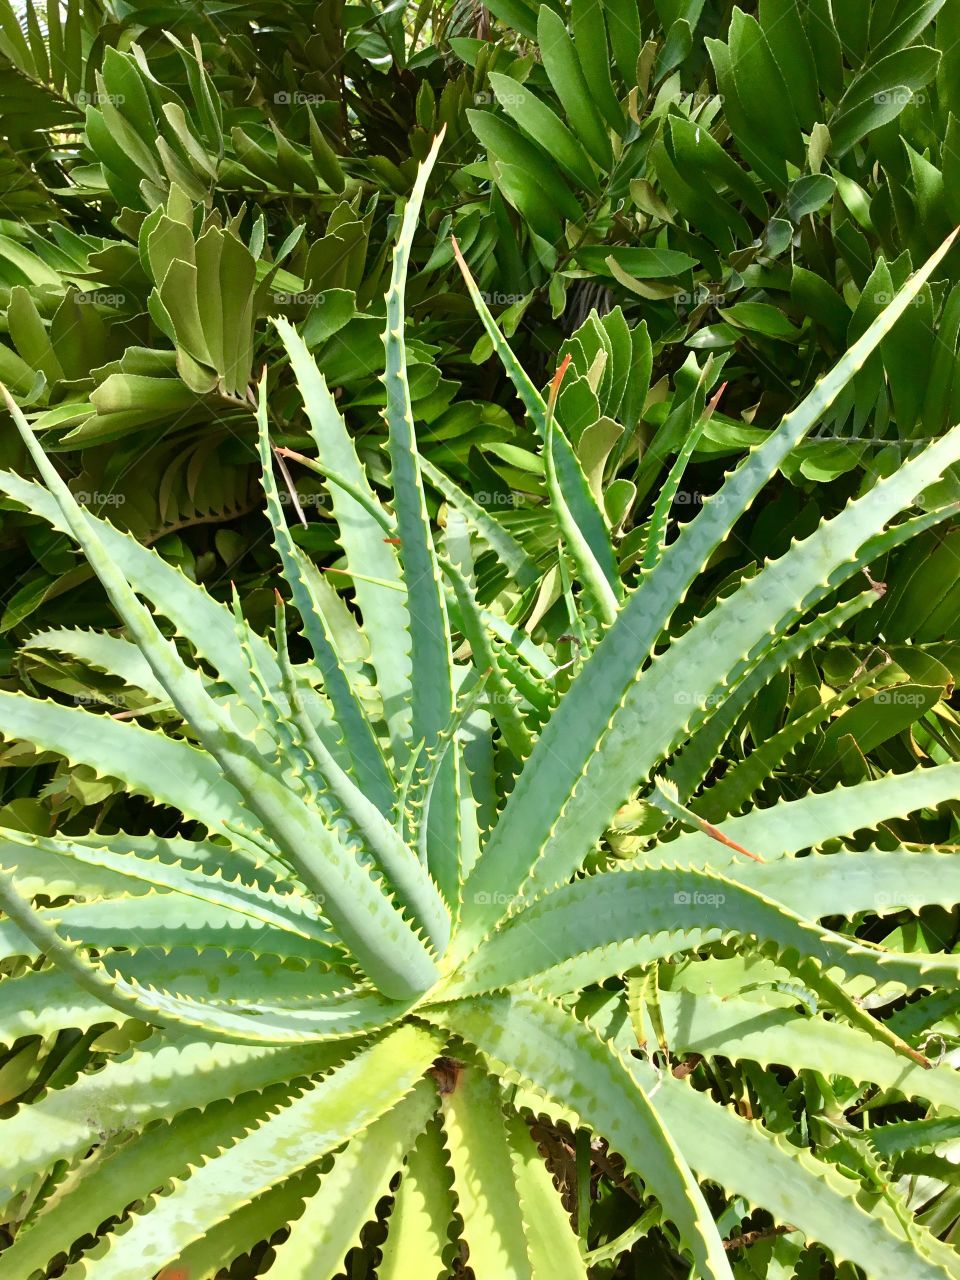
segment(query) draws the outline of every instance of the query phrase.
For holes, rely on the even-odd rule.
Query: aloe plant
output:
[[[0,834],[3,956],[30,961],[0,983],[4,1040],[76,1028],[87,1047],[107,1027],[127,1046],[94,1072],[66,1061],[1,1124],[2,1203],[16,1233],[3,1256],[3,1276],[25,1280],[67,1255],[69,1276],[209,1275],[287,1224],[270,1275],[334,1277],[385,1195],[392,1195],[379,1276],[447,1275],[457,1233],[476,1277],[583,1276],[655,1225],[701,1278],[733,1277],[725,1234],[755,1207],[874,1278],[956,1276],[958,1259],[875,1172],[879,1147],[853,1167],[791,1143],[665,1070],[668,1048],[804,1069],[926,1101],[950,1132],[960,1086],[918,1047],[926,1022],[878,1016],[898,996],[956,984],[960,960],[946,953],[878,948],[819,921],[920,906],[960,900],[960,862],[918,849],[844,850],[842,837],[957,796],[960,766],[947,764],[820,793],[712,825],[689,807],[712,764],[723,725],[788,659],[879,597],[872,587],[836,602],[838,590],[881,554],[954,513],[937,505],[898,520],[960,457],[960,428],[936,441],[673,636],[670,622],[694,578],[790,450],[813,427],[909,305],[938,260],[919,271],[824,381],[740,466],[672,543],[653,542],[635,587],[610,574],[610,538],[556,413],[518,366],[479,297],[480,315],[541,439],[573,603],[592,619],[573,667],[476,601],[467,522],[450,517],[442,545],[428,516],[405,367],[404,292],[410,246],[438,138],[406,206],[393,260],[385,336],[390,501],[371,486],[333,399],[294,328],[276,323],[298,381],[346,555],[336,579],[317,570],[288,530],[269,436],[267,374],[261,379],[258,418],[264,494],[286,586],[269,638],[128,535],[78,505],[8,395],[9,408],[44,483],[2,472],[0,490],[78,544],[123,622],[123,635],[60,631],[46,641],[173,707],[183,727],[174,733],[13,692],[0,692],[1,733],[110,777],[157,807],[156,833]],[[527,1121],[532,1115],[603,1138],[655,1208],[608,1249],[591,1254],[573,1227]],[[608,831],[634,809],[661,814],[637,857],[617,858]],[[295,662],[288,641],[288,607],[297,617],[311,660]],[[882,1150],[923,1142],[899,1125]],[[356,613],[331,584],[347,575]],[[730,991],[711,994],[720,964]],[[498,539],[488,513],[477,536]]]

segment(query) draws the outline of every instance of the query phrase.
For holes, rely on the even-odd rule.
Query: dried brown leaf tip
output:
[[[463,1062],[447,1057],[438,1057],[430,1069],[441,1095],[450,1095],[457,1089],[461,1073],[465,1070]]]

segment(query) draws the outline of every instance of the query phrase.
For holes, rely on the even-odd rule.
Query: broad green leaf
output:
[[[507,113],[544,152],[563,167],[567,174],[575,183],[596,195],[600,192],[599,184],[586,153],[556,114],[530,90],[510,77],[491,72],[489,78],[499,103]],[[561,186],[555,182],[551,187],[551,193],[555,195]],[[514,159],[508,153],[503,158]]]
[[[537,25],[537,36],[544,67],[572,127],[592,159],[605,171],[611,167],[613,154],[605,125],[592,97],[573,42],[567,32],[562,19],[546,5],[541,5]],[[615,51],[618,46],[617,19],[615,14],[611,31]]]

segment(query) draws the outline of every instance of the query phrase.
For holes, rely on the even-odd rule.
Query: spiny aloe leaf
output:
[[[272,1269],[279,1280],[310,1280],[337,1275],[350,1248],[359,1242],[360,1232],[375,1213],[378,1200],[389,1192],[391,1178],[400,1166],[406,1153],[426,1126],[436,1107],[436,1090],[429,1081],[422,1079],[398,1105],[355,1136],[335,1159],[333,1169],[323,1175],[318,1192],[308,1200],[301,1216],[292,1224],[290,1234],[278,1250]]]
[[[251,688],[247,668],[236,642],[230,611],[211,598],[206,591],[158,555],[106,521],[86,512],[86,520],[92,526],[112,559],[129,582],[136,582],[139,589],[191,644],[197,653],[207,659],[252,710],[257,710],[259,705],[255,691]],[[71,531],[54,495],[36,483],[11,472],[0,471],[0,490],[57,529],[69,535]],[[260,661],[269,666],[270,652],[265,642],[261,642]]]
[[[615,710],[577,777],[565,770],[560,792],[557,752],[566,764],[582,757],[582,734],[598,705],[608,706],[613,674],[622,672],[622,646],[599,645],[544,731],[465,890],[465,911],[495,874],[501,894],[518,879],[505,866],[504,843],[523,814],[544,840],[523,891],[525,896],[563,880],[580,866],[615,809],[651,768],[697,726],[707,700],[738,660],[797,610],[839,564],[854,558],[864,541],[960,457],[960,428],[924,451],[762,571],[716,607],[620,689]],[[550,783],[530,791],[524,780],[537,778],[539,753],[548,737],[553,744]],[[562,741],[553,739],[552,726],[564,721],[571,731]],[[558,817],[546,828],[542,820],[547,805]],[[567,713],[580,715],[580,725],[570,726]],[[673,694],[682,690],[689,700],[679,704]],[[477,917],[495,915],[489,908]]]
[[[419,172],[406,207],[393,256],[391,280],[386,297],[385,361],[386,415],[398,537],[409,613],[412,673],[410,687],[413,741],[424,741],[429,749],[437,742],[454,709],[454,679],[448,618],[420,471],[406,363],[405,326],[405,285],[414,233],[426,187],[444,137],[441,130]],[[451,907],[457,901],[460,858],[454,760],[451,755],[444,762],[431,809],[428,837],[428,868]]]
[[[556,830],[556,814],[571,815],[578,809],[570,803],[575,797],[584,804],[581,830],[571,833],[567,871],[574,869],[628,790],[644,773],[635,757],[638,726],[623,714],[624,695],[636,686],[637,673],[690,582],[791,449],[812,428],[897,320],[948,249],[949,243],[930,260],[795,412],[724,482],[721,501],[707,502],[696,519],[687,524],[627,604],[544,729],[509,798],[501,818],[465,888],[460,955],[503,913],[489,894],[511,892],[510,885],[520,886],[516,854],[518,846],[538,851],[567,837]],[[625,729],[629,719],[629,752],[614,747],[608,730],[613,722]],[[563,877],[559,858],[550,866],[542,864],[543,884]],[[582,774],[602,760],[603,779],[583,786]],[[907,505],[917,491],[914,487],[892,510]],[[595,798],[597,788],[606,795],[602,811]],[[623,783],[608,776],[616,770],[624,773]],[[843,562],[846,552],[830,558],[833,565]],[[861,543],[876,529],[865,528]],[[948,451],[943,451],[943,466],[948,465]],[[822,579],[824,564],[813,580]],[[940,452],[929,461],[940,463]],[[660,715],[663,704],[654,698]],[[753,634],[767,630],[764,623]]]
[[[187,1174],[188,1168],[216,1155],[288,1100],[296,1085],[279,1083],[260,1091],[247,1092],[240,1099],[216,1101],[202,1112],[191,1111],[163,1124],[156,1125],[111,1153],[90,1159],[75,1170],[73,1178],[46,1204],[27,1228],[19,1231],[15,1241],[4,1253],[4,1271],[9,1280],[28,1280],[37,1270],[44,1271],[53,1258],[83,1236],[94,1235],[105,1218],[119,1216],[128,1205],[147,1198],[166,1179]]]
[[[161,703],[168,702],[166,691],[157,680],[139,648],[130,641],[109,634],[57,628],[30,637],[23,645],[27,650],[47,649],[78,658],[96,669],[119,676],[127,685],[141,689]]]
[[[881,1156],[888,1159],[906,1152],[937,1146],[944,1142],[953,1141],[960,1135],[960,1116],[934,1117],[926,1119],[893,1123],[873,1127],[870,1132],[871,1143]]]
[[[602,622],[609,625],[616,616],[623,591],[609,533],[576,455],[561,431],[552,412],[548,412],[545,427],[544,450],[544,467],[551,504],[576,569],[576,573]],[[562,376],[562,365],[556,377]],[[554,387],[559,385],[555,378]]]
[[[524,993],[475,1000],[429,1009],[429,1018],[455,1031],[476,1046],[499,1074],[511,1081],[521,1082],[562,1105],[571,1104],[585,1123],[607,1139],[658,1198],[667,1216],[677,1225],[684,1247],[690,1251],[704,1280],[732,1280],[732,1272],[705,1200],[667,1129],[662,1126],[646,1089],[641,1089],[625,1063],[596,1033],[559,1006]]]
[[[263,1005],[244,1010],[175,994],[127,978],[84,955],[81,945],[63,937],[54,923],[48,923],[17,893],[15,876],[5,871],[0,872],[0,902],[8,915],[48,958],[69,973],[83,990],[127,1016],[155,1024],[202,1030],[221,1039],[243,1044],[276,1044],[320,1041],[343,1035],[356,1034],[356,1027],[342,1022],[340,1008],[325,1010],[322,1000],[303,1013]],[[383,1020],[384,1008],[372,1010],[370,1021]],[[406,1010],[400,1002],[394,1007],[398,1017]]]
[[[385,541],[382,528],[347,491],[335,484],[331,490],[332,504],[348,565],[365,576],[353,580],[374,667],[398,764],[409,749],[409,703],[410,656],[398,638],[409,635],[409,620],[404,592],[377,585],[374,579],[402,588],[402,578],[395,546]],[[277,318],[273,321],[289,358],[300,389],[321,467],[327,472],[340,475],[371,502],[379,505],[356,453],[355,445],[337,408],[336,403],[303,340],[286,320]]]
[[[795,613],[802,613],[808,593],[818,593],[835,567],[853,559],[868,536],[890,519],[960,456],[960,428],[934,444],[820,528],[723,600],[638,676],[604,740],[604,749],[594,755],[549,839],[540,863],[533,870],[527,892],[554,883],[573,870],[601,829],[599,795],[609,796],[613,787],[624,800],[638,769],[664,755],[697,727],[704,705],[739,659]],[[670,694],[681,689],[689,700],[679,704]],[[643,755],[638,760],[635,745],[638,739],[643,743]]]
[[[784,670],[801,655],[862,610],[876,604],[881,596],[871,588],[847,602],[829,609],[790,635],[772,637],[749,662],[738,664],[730,690],[703,722],[695,735],[665,771],[677,784],[681,794],[689,795],[706,776],[725,739],[747,706],[776,673]],[[950,505],[911,518],[869,539],[854,559],[843,566],[806,601],[807,606],[812,609],[835,589],[880,558],[957,513],[957,505]],[[798,620],[791,618],[786,625]]]
[[[651,518],[643,561],[643,567],[645,574],[652,571],[665,550],[669,515],[685,470],[699,441],[722,392],[722,388],[705,412],[700,413],[685,435],[681,446],[657,497]],[[711,376],[711,363],[709,359],[698,381],[697,393],[689,398],[692,413],[701,402],[701,393],[705,396],[708,380]]]
[[[424,751],[425,763],[419,794],[410,806],[418,811],[418,816],[411,818],[411,837],[417,848],[423,865],[427,865],[430,833],[434,828],[431,821],[442,783],[452,762],[455,807],[453,835],[462,854],[475,849],[479,840],[472,797],[469,793],[461,738],[465,724],[483,692],[485,680],[481,679],[465,691],[462,703],[455,710],[434,748]]]
[[[849,974],[861,973],[912,987],[953,983],[960,968],[958,956],[887,952],[818,928],[778,903],[709,870],[661,867],[600,873],[558,888],[510,917],[447,984],[446,992],[458,995],[491,990],[548,976],[552,991],[573,990],[634,966],[629,952],[634,939],[642,945],[651,934],[715,927],[740,937],[752,936],[798,958],[806,973],[809,968],[837,966]]]
[[[950,910],[960,898],[960,855],[948,852],[868,849],[802,858],[784,857],[748,867],[739,863],[727,868],[724,874],[812,919],[835,915],[851,917],[865,911],[881,915],[902,911],[918,912],[925,906],[938,905]]]
[[[421,472],[453,507],[463,515],[468,525],[497,557],[521,589],[530,586],[540,578],[540,571],[521,545],[498,520],[477,503],[426,457],[420,457]]]
[[[533,1280],[587,1280],[587,1272],[577,1237],[552,1179],[526,1123],[516,1113],[508,1113],[506,1120],[518,1205],[522,1219]]]
[[[302,1212],[304,1204],[316,1192],[318,1184],[317,1165],[300,1174],[294,1175],[235,1210],[226,1218],[209,1229],[202,1237],[186,1247],[165,1271],[176,1276],[179,1271],[190,1277],[215,1277],[241,1256],[254,1252],[263,1241],[269,1240]],[[70,1274],[66,1272],[64,1280],[71,1280]]]
[[[169,890],[206,903],[220,905],[267,926],[323,941],[329,941],[329,931],[316,920],[315,912],[305,912],[306,900],[284,902],[280,895],[245,883],[238,878],[231,880],[220,874],[188,868],[176,862],[140,856],[126,848],[122,839],[118,851],[111,847],[116,842],[106,836],[100,848],[72,841],[68,838],[46,838],[0,828],[0,839],[8,850],[19,847],[20,857],[16,864],[19,876],[21,866],[30,872],[37,853],[45,853],[58,859],[76,862],[108,872],[120,882],[121,891],[126,891],[130,880],[161,889]]]
[[[949,1065],[929,1070],[906,1063],[858,1028],[790,1009],[765,1006],[761,1000],[676,991],[660,991],[660,1004],[667,1040],[673,1053],[697,1053],[740,1061],[747,1058],[764,1066],[784,1064],[794,1071],[807,1069],[889,1089],[908,1097],[919,1097],[933,1104],[956,1109],[960,1088],[955,1072]]]
[[[267,416],[265,372],[260,382],[257,414],[258,440],[263,486],[276,547],[283,565],[284,577],[290,588],[293,602],[300,616],[304,633],[309,642],[352,760],[357,781],[375,805],[384,813],[389,812],[392,799],[391,777],[375,735],[357,695],[351,685],[326,622],[323,609],[311,588],[312,567],[291,538],[274,477]]]
[[[387,878],[400,903],[423,930],[431,946],[440,955],[445,950],[450,934],[450,914],[429,873],[406,844],[384,814],[360,789],[340,767],[315,731],[303,703],[284,649],[279,653],[284,684],[295,722],[302,735],[302,740],[321,775],[336,814],[346,819],[353,833]]]
[[[865,671],[860,677],[852,681],[834,696],[791,720],[752,751],[741,761],[731,765],[721,779],[702,793],[692,805],[693,813],[716,823],[731,813],[740,812],[802,743],[852,702],[859,701],[876,679],[875,671]]]
[[[404,1280],[413,1273],[427,1280],[436,1280],[448,1270],[445,1256],[450,1253],[449,1229],[453,1215],[453,1200],[439,1122],[433,1121],[422,1133],[407,1155],[388,1222],[388,1235],[382,1249],[382,1257],[377,1280]]]
[[[109,554],[98,533],[42,451],[19,409],[7,396],[16,424],[42,475],[60,505],[63,516],[171,700],[267,828],[273,832],[291,865],[296,866],[310,888],[322,896],[325,912],[370,978],[389,995],[407,996],[431,986],[436,974],[434,962],[423,940],[393,908],[381,888],[316,811],[297,799],[257,754],[252,742],[238,735],[217,704],[205,693],[197,673],[185,667]],[[94,981],[90,971],[84,981]]]
[[[849,1261],[877,1280],[901,1280],[904,1273],[934,1280],[953,1274],[952,1250],[928,1235],[922,1251],[918,1249],[916,1231],[907,1230],[887,1202],[863,1194],[857,1182],[755,1121],[748,1120],[668,1074],[658,1072],[640,1058],[629,1057],[628,1068],[652,1095],[652,1104],[699,1176],[745,1198],[749,1206],[764,1206],[779,1225],[794,1225],[811,1241],[818,1241],[830,1250],[836,1262]],[[602,1034],[611,1035],[624,1052],[630,1041],[629,1019],[623,1018],[618,1029],[604,1025]],[[730,1161],[730,1150],[737,1150],[738,1160]]]
[[[0,984],[0,1043],[11,1048],[20,1038],[30,1036],[53,1037],[66,1028],[75,1028],[82,1032],[101,1024],[119,1023],[125,1019],[97,998],[79,988],[70,976],[54,967],[43,970],[29,970]],[[10,947],[9,955],[34,954],[25,947]]]
[[[150,949],[161,955],[175,947],[211,948],[229,954],[248,952],[254,955],[272,955],[284,959],[300,958],[333,965],[345,963],[344,951],[332,937],[305,937],[300,933],[268,928],[251,916],[193,898],[177,897],[171,893],[150,891],[144,894],[128,895],[90,902],[72,902],[53,908],[33,909],[41,923],[62,925],[62,932],[76,942],[99,951],[123,947],[133,954]],[[44,952],[36,936],[30,939],[11,919],[0,922],[0,952],[4,957],[23,956],[34,958]],[[19,869],[14,872],[19,886]]]
[[[470,1263],[475,1275],[508,1276],[521,1280],[533,1280],[510,1156],[502,1098],[498,1082],[477,1064],[467,1064],[459,1072],[454,1088],[441,1097],[445,1139],[453,1175],[453,1188],[464,1229]]]
[[[69,1160],[88,1151],[103,1135],[114,1135],[223,1100],[230,1102],[246,1092],[328,1071],[351,1051],[346,1041],[324,1046],[250,1047],[212,1042],[206,1037],[190,1033],[180,1038],[153,1037],[122,1059],[108,1061],[100,1072],[81,1076],[74,1084],[48,1093],[8,1119],[1,1159],[0,1203],[6,1205],[24,1180],[60,1160]]]
[[[539,436],[543,440],[547,479],[558,520],[585,587],[594,599],[605,620],[609,623],[616,614],[622,590],[608,531],[575,453],[562,427],[518,362],[499,329],[454,239],[454,254],[479,317],[523,403]]]
[[[829,636],[839,632],[846,623],[877,602],[877,593],[871,588],[853,598],[823,612],[790,634],[778,637],[723,700],[714,713],[664,770],[664,776],[676,784],[681,798],[687,798],[704,778],[720,751],[725,740],[756,695],[778,674]]]
[[[950,763],[859,783],[851,787],[838,786],[828,792],[812,793],[794,801],[782,800],[766,809],[755,809],[745,816],[727,819],[719,826],[726,837],[748,848],[760,848],[767,861],[821,844],[829,839],[852,834],[860,829],[874,829],[888,820],[955,799],[960,789],[960,765]],[[685,833],[659,850],[662,857],[670,862],[689,865],[709,861],[714,867],[723,868],[733,857],[702,832]]]
[[[98,1250],[78,1274],[96,1276],[98,1280],[126,1280],[146,1267],[153,1273],[177,1257],[180,1251],[234,1209],[270,1188],[276,1181],[301,1171],[397,1106],[411,1093],[440,1046],[439,1036],[411,1025],[387,1033],[276,1113],[218,1157],[194,1171],[168,1194],[153,1201],[148,1212],[134,1216],[124,1234],[108,1237],[104,1251]]]
[[[128,722],[91,712],[81,707],[69,707],[28,697],[21,693],[0,691],[0,733],[32,743],[39,750],[65,754],[70,763],[87,765],[101,777],[114,777],[126,784],[130,791],[174,808],[209,826],[210,834],[225,834],[253,849],[261,847],[260,825],[212,757],[185,742]]]
[[[463,634],[471,648],[471,653],[478,676],[489,678],[491,687],[492,713],[509,748],[518,759],[522,760],[528,755],[532,745],[531,737],[517,707],[517,702],[501,668],[498,654],[489,635],[471,585],[455,565],[444,557],[440,559],[441,568],[453,587],[459,609]]]
[[[131,1020],[131,1010],[105,1005],[99,997],[79,987],[69,974],[53,968],[28,971],[7,980],[0,990],[0,1043],[10,1046],[24,1036],[53,1036],[66,1028],[85,1030],[98,1026],[119,1025]],[[150,939],[164,940],[160,930],[150,931],[123,959],[123,968],[154,987],[175,978],[180,989],[205,996],[217,987],[243,1007],[256,1012],[258,988],[245,976],[237,977],[235,957],[247,963],[266,960],[311,959],[315,957],[275,953],[281,949],[261,942],[257,935],[245,938],[246,947],[235,946],[219,955],[216,947],[224,942],[215,935],[196,933],[185,941],[206,949],[200,962],[193,952],[194,965],[173,947],[166,951]],[[381,999],[366,991],[353,993],[350,971],[337,973],[333,982],[319,981],[316,968],[309,974],[299,973],[301,991],[306,977],[316,989],[317,1013],[325,1014],[324,1041],[341,1038],[327,1033],[339,1029],[350,1035],[380,1024],[387,1013]],[[261,999],[266,988],[267,1004],[272,1004],[272,979],[256,974]],[[108,972],[117,964],[117,957],[113,954],[104,962]],[[331,988],[344,994],[324,995],[325,988]],[[105,942],[94,933],[93,944]],[[176,954],[176,964],[167,957]]]

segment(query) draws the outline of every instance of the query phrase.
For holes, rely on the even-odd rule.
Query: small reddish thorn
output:
[[[720,400],[727,388],[729,382],[723,382],[715,394],[708,403],[706,409],[705,418],[709,419],[717,409]]]
[[[569,352],[563,359],[554,376],[551,386],[551,391],[555,394],[559,391],[560,385],[572,358]]]
[[[701,828],[709,837],[757,862],[764,862],[763,858],[752,853],[728,837],[712,824],[704,820],[701,824]]]

